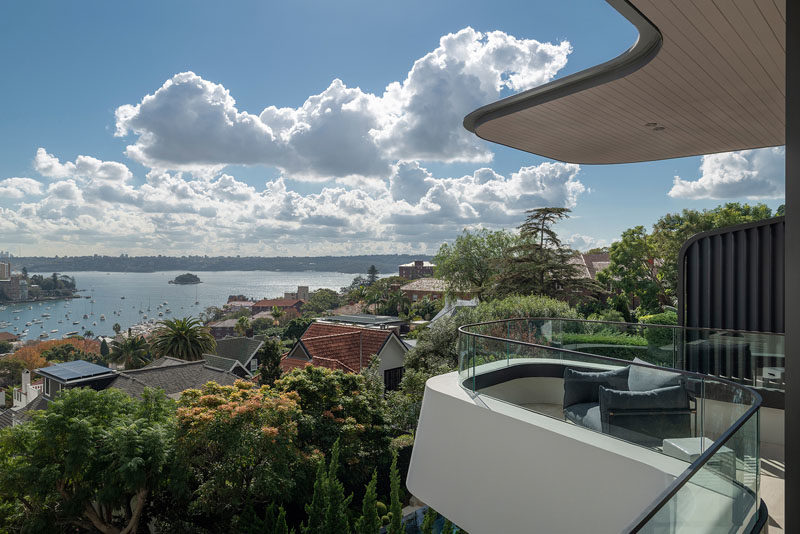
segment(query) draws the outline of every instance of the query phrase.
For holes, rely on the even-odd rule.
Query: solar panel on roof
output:
[[[81,360],[77,360],[54,365],[44,368],[38,370],[64,381],[69,381],[82,378],[86,378],[103,374],[111,373],[112,369]]]

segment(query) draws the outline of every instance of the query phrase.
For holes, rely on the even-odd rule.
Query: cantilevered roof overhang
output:
[[[484,139],[560,161],[587,164],[631,163],[785,144],[785,114],[786,0],[606,0],[639,29],[639,39],[629,50],[611,61],[479,108],[464,119],[465,127]]]

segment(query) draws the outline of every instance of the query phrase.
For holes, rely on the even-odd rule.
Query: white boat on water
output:
[[[68,332],[63,335],[63,338],[67,338],[72,336],[76,336],[80,333],[77,331],[71,331],[73,332]]]
[[[100,316],[100,320],[103,321],[105,321],[106,320],[105,315],[101,314]]]
[[[49,336],[50,335],[46,332],[44,332],[39,335],[39,338],[44,339],[48,338]]]
[[[52,333],[57,333],[58,331],[58,329],[53,329],[49,332]]]

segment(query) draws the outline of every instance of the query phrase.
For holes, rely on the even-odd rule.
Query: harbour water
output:
[[[0,331],[7,331],[19,335],[27,329],[25,340],[40,338],[46,332],[49,339],[61,338],[68,332],[84,332],[89,329],[96,335],[113,335],[113,325],[118,322],[123,330],[146,319],[159,319],[190,316],[197,316],[209,306],[222,306],[230,294],[258,298],[282,297],[284,292],[296,291],[298,285],[308,285],[311,291],[322,288],[337,290],[348,285],[356,275],[345,273],[308,271],[304,272],[242,271],[196,272],[203,283],[191,285],[180,285],[167,283],[185,271],[165,271],[153,273],[127,273],[77,272],[61,273],[74,277],[81,296],[91,297],[52,301],[17,303],[2,303],[5,309],[0,311]]]

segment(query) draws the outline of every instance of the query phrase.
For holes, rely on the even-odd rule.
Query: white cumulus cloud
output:
[[[500,31],[483,33],[468,28],[442,37],[437,48],[416,61],[403,82],[390,82],[382,95],[367,93],[336,78],[321,94],[309,96],[299,108],[268,106],[258,114],[240,110],[227,88],[190,72],[178,73],[137,104],[120,106],[116,111],[116,136],[135,135],[134,142],[127,147],[127,156],[149,167],[173,170],[217,170],[228,164],[265,165],[278,168],[295,179],[319,180],[355,176],[385,176],[397,160],[458,161],[489,161],[492,156],[486,145],[461,127],[463,116],[477,107],[497,99],[503,90],[519,91],[549,81],[565,65],[572,46],[566,41],[556,44],[516,38]],[[47,164],[60,173],[57,162],[43,161],[42,170]]]
[[[42,183],[31,178],[15,177],[0,180],[0,199],[4,198],[15,199],[20,199],[27,196],[40,195],[42,192]]]
[[[673,185],[668,195],[675,198],[700,199],[722,199],[745,198],[752,199],[779,198],[784,196],[785,172],[785,148],[777,147],[708,155],[701,157],[700,178],[694,181],[675,176]]]

